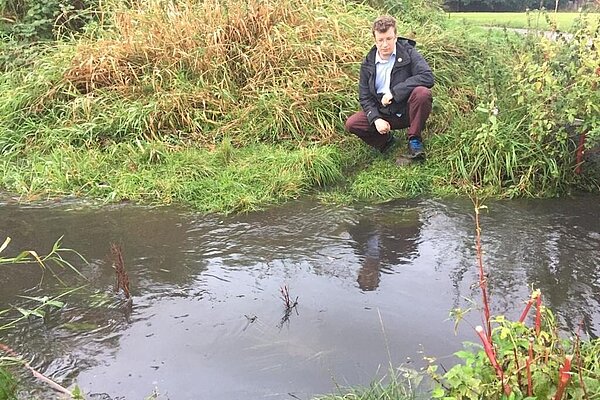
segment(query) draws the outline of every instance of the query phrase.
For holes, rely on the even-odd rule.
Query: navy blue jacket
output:
[[[407,110],[407,101],[413,89],[418,86],[424,86],[430,88],[434,85],[434,76],[428,64],[419,52],[414,48],[416,41],[399,37],[396,44],[396,61],[391,73],[390,88],[393,100],[389,106],[384,107],[381,103],[382,94],[377,94],[375,87],[376,70],[375,63],[377,49],[374,45],[361,64],[359,86],[359,101],[368,119],[369,123],[373,124],[376,119],[382,116],[400,113],[405,114]]]

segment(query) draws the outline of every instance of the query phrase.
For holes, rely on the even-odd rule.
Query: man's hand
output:
[[[389,123],[383,119],[380,118],[375,121],[375,126],[378,132],[383,135],[384,135],[390,132],[391,127]]]
[[[387,106],[392,103],[393,97],[394,96],[390,93],[386,93],[382,98],[381,102],[383,106]]]

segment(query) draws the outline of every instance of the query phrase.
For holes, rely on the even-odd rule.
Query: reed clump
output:
[[[143,102],[147,110],[137,117],[146,121],[138,135],[153,138],[172,134],[206,144],[214,143],[228,133],[236,144],[251,142],[292,140],[296,142],[329,141],[340,126],[335,117],[356,79],[356,64],[362,55],[361,42],[369,18],[362,7],[318,0],[302,2],[266,0],[220,1],[216,0],[175,2],[157,0],[139,3],[131,8],[120,7],[113,11],[112,30],[104,38],[80,42],[64,75],[65,84],[72,86],[82,95],[98,97],[106,94]]]

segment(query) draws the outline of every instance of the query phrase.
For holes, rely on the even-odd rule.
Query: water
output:
[[[0,238],[13,238],[3,257],[31,248],[44,255],[61,235],[63,247],[77,250],[89,261],[86,265],[71,254],[64,255],[87,277],[87,286],[64,298],[66,306],[4,332],[1,340],[30,360],[32,366],[66,387],[77,383],[90,399],[143,399],[155,391],[169,399],[308,399],[317,394],[335,392],[337,386],[364,385],[387,371],[389,363],[420,369],[423,356],[434,356],[447,367],[455,361],[452,355],[465,340],[476,341],[472,326],[482,323],[479,311],[471,311],[456,333],[448,312],[455,307],[467,308],[480,303],[475,253],[473,205],[468,201],[400,201],[376,206],[329,207],[302,200],[259,213],[227,217],[201,216],[178,208],[151,208],[126,205],[97,208],[80,203],[43,204],[29,207],[6,202],[0,210]],[[544,303],[554,310],[564,331],[573,331],[583,321],[586,334],[597,337],[600,326],[600,204],[598,196],[573,199],[493,202],[481,216],[485,265],[488,269],[493,311],[517,318],[532,286],[542,290]],[[31,308],[32,302],[17,295],[37,296],[57,294],[65,290],[51,274],[33,265],[0,266],[0,310],[15,305]],[[121,244],[134,302],[129,306],[114,291],[115,278],[110,251],[111,243]],[[20,398],[57,398],[50,390],[28,377]],[[52,268],[71,288],[86,283],[72,272]],[[285,286],[298,305],[286,315],[280,290]]]

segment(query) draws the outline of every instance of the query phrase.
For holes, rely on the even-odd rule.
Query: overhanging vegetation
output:
[[[104,6],[99,20],[89,25],[78,39],[48,43],[31,58],[18,52],[5,64],[0,83],[0,137],[1,187],[29,199],[75,195],[114,201],[130,200],[155,204],[184,203],[206,212],[248,211],[317,191],[323,201],[344,202],[358,200],[381,201],[424,194],[460,194],[477,187],[496,196],[555,196],[575,190],[598,190],[598,180],[585,168],[577,175],[576,154],[580,136],[585,131],[588,149],[599,141],[598,33],[583,15],[573,39],[552,40],[455,25],[423,2],[401,2],[391,7],[373,2],[378,8],[353,2],[314,0],[306,2],[278,1],[172,2],[157,0],[128,5],[114,2]],[[414,37],[436,74],[434,109],[426,134],[428,162],[399,170],[392,156],[382,159],[344,131],[344,119],[358,108],[356,90],[359,62],[371,44],[370,22],[383,11],[401,13],[399,34]],[[574,129],[575,120],[584,122]]]

